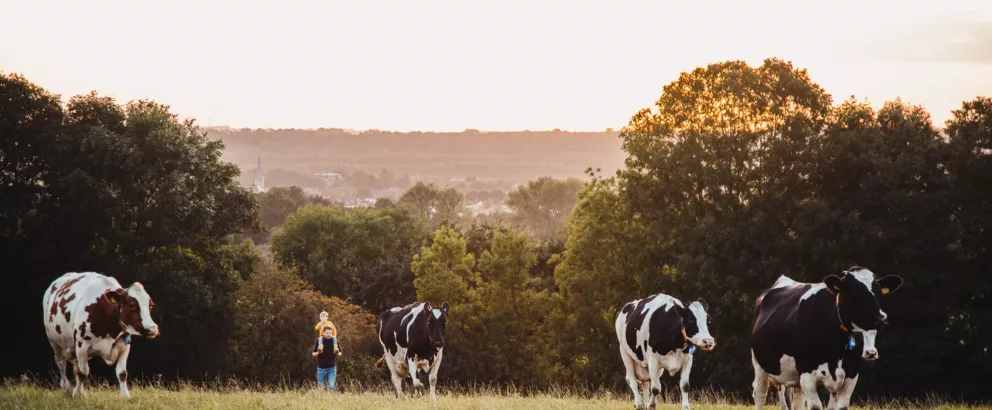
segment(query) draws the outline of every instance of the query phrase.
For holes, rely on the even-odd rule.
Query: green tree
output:
[[[567,371],[570,382],[578,384],[623,386],[623,368],[615,349],[603,347],[617,345],[613,324],[616,314],[625,302],[648,295],[656,276],[661,275],[665,268],[654,263],[645,249],[651,237],[639,215],[631,217],[632,211],[619,192],[616,178],[603,179],[594,176],[589,185],[580,192],[580,200],[567,227],[567,244],[561,261],[555,269],[554,278],[559,291],[554,312],[556,326],[557,360]]]
[[[399,199],[399,204],[408,207],[414,214],[426,220],[430,220],[432,213],[432,209],[436,201],[437,188],[433,183],[427,184],[419,181],[408,189]]]
[[[464,208],[464,196],[461,192],[454,188],[448,188],[437,192],[434,204],[435,212],[431,220],[438,224],[445,222],[449,222],[453,223],[459,221],[461,213]]]
[[[945,123],[951,154],[948,169],[953,177],[954,205],[959,207],[958,216],[962,230],[958,255],[961,265],[953,280],[947,281],[956,285],[954,306],[959,307],[951,316],[948,337],[954,337],[956,350],[954,360],[961,364],[957,380],[946,380],[943,387],[949,390],[962,386],[970,386],[963,380],[972,380],[992,371],[992,358],[987,354],[992,345],[992,282],[990,276],[992,269],[992,193],[988,188],[992,183],[992,98],[982,97],[963,103],[960,109],[953,111],[953,117]],[[968,395],[980,394],[975,391],[964,391]],[[942,277],[937,280],[947,280]]]
[[[962,278],[953,250],[959,236],[959,227],[953,215],[951,180],[945,169],[949,147],[931,124],[929,114],[920,107],[907,105],[900,101],[888,102],[876,113],[869,105],[852,99],[834,108],[817,149],[816,162],[809,179],[815,188],[815,195],[799,204],[801,210],[795,221],[783,221],[791,227],[800,259],[794,263],[809,270],[806,280],[818,280],[815,272],[836,272],[839,268],[857,264],[870,267],[876,274],[899,273],[907,285],[884,301],[884,308],[893,317],[913,317],[912,322],[895,321],[879,338],[879,348],[889,352],[887,358],[901,364],[866,373],[859,383],[859,394],[881,394],[882,382],[912,385],[911,376],[934,371],[931,365],[912,362],[911,357],[930,357],[942,362],[951,361],[954,351],[946,347],[960,339],[947,331],[947,316],[958,313],[957,299],[963,282],[946,280],[952,277]],[[916,302],[922,299],[945,308],[938,312]],[[917,340],[911,345],[903,344],[903,340]]]
[[[288,217],[286,222],[273,238],[273,257],[281,266],[297,268],[302,278],[315,285],[316,289],[327,295],[343,298],[376,312],[389,307],[406,304],[414,297],[413,282],[409,258],[427,239],[429,234],[423,221],[401,208],[351,210],[313,206],[304,206]]]
[[[0,233],[4,242],[1,252],[12,249],[27,234],[23,223],[38,206],[46,189],[41,182],[50,177],[48,163],[44,159],[63,131],[65,114],[58,95],[53,95],[19,75],[0,72],[0,133],[0,214]],[[13,274],[13,270],[5,270],[5,274]]]
[[[471,343],[476,354],[472,359],[480,366],[470,370],[485,373],[487,380],[524,385],[548,385],[551,379],[550,374],[554,361],[546,354],[551,344],[546,339],[554,333],[545,320],[548,306],[546,292],[542,292],[541,281],[531,273],[537,261],[531,241],[527,236],[516,232],[495,231],[491,249],[484,252],[477,267],[483,282],[478,287],[479,321],[472,325],[474,338],[466,343]]]
[[[457,312],[470,302],[474,296],[470,292],[470,288],[480,281],[478,275],[474,270],[476,260],[473,254],[467,253],[467,243],[453,228],[443,227],[435,232],[431,246],[422,248],[419,254],[414,255],[411,268],[415,276],[414,284],[418,301],[447,301],[452,305],[453,312]]]
[[[164,105],[149,101],[134,101],[122,106],[110,98],[93,93],[72,97],[64,108],[57,98],[19,76],[0,74],[0,131],[5,135],[0,145],[0,176],[3,180],[0,248],[7,267],[9,289],[16,289],[12,298],[5,298],[3,308],[13,311],[34,303],[40,289],[65,272],[91,270],[110,274],[123,284],[141,280],[157,302],[155,318],[163,329],[163,337],[132,353],[128,368],[134,373],[167,373],[196,378],[225,368],[231,294],[252,271],[259,258],[250,244],[233,242],[233,235],[259,230],[257,202],[252,194],[237,183],[238,167],[220,160],[223,144],[206,139],[191,120],[181,121]],[[32,357],[51,358],[46,345],[30,337],[6,347],[22,352],[9,369],[49,369],[52,362]],[[9,324],[30,334],[43,334],[39,322],[15,319]],[[186,339],[167,330],[183,328],[206,336]]]
[[[263,224],[270,228],[274,228],[283,224],[288,216],[302,206],[310,203],[310,199],[304,191],[298,186],[293,186],[289,187],[276,187],[259,194],[260,217]]]
[[[694,375],[700,374],[700,381],[745,386],[750,377],[734,370],[750,366],[746,352],[754,298],[784,272],[801,280],[822,278],[823,272],[806,273],[804,264],[797,263],[798,250],[789,223],[799,211],[797,205],[812,195],[809,177],[815,156],[813,147],[831,109],[831,97],[809,79],[808,73],[780,60],[770,59],[756,68],[739,61],[721,62],[683,74],[665,87],[653,110],[644,109],[637,113],[620,135],[629,157],[618,181],[621,201],[629,205],[630,217],[642,221],[648,232],[641,245],[649,265],[641,269],[655,272],[642,282],[641,297],[661,290],[685,301],[705,296],[710,305],[714,331],[721,347],[694,365]]]
[[[412,268],[417,278],[414,282],[419,300],[435,303],[451,302],[450,320],[447,329],[445,365],[448,373],[457,379],[529,385],[549,385],[554,362],[547,354],[551,346],[546,337],[551,333],[546,322],[549,295],[537,285],[541,282],[530,274],[536,259],[530,239],[520,233],[494,229],[490,245],[478,260],[469,250],[467,241],[453,228],[441,227],[435,234],[433,243],[414,257]]]
[[[431,222],[432,228],[436,228],[444,223],[455,223],[463,220],[461,213],[464,208],[464,195],[455,188],[449,188],[442,190],[432,183],[426,184],[418,181],[415,185],[406,191],[399,199],[399,204],[408,208],[416,215]]]
[[[511,222],[516,226],[529,232],[540,240],[547,240],[563,229],[572,210],[578,201],[578,193],[583,187],[583,183],[575,178],[560,180],[549,177],[541,177],[521,186],[509,193],[505,203],[512,211]]]

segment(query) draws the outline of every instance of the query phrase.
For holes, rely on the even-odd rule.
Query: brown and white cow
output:
[[[73,272],[65,274],[53,281],[46,290],[43,301],[45,328],[61,377],[61,387],[68,390],[70,385],[66,375],[66,362],[72,362],[75,376],[75,386],[71,395],[84,395],[83,382],[89,374],[88,359],[98,355],[109,365],[115,365],[122,397],[128,398],[126,362],[130,349],[131,335],[142,335],[153,339],[159,335],[159,330],[150,314],[153,302],[141,283],[136,282],[124,289],[115,278],[92,272],[78,273]]]

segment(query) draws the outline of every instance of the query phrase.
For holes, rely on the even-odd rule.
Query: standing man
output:
[[[341,354],[336,337],[332,336],[332,328],[328,326],[323,329],[323,336],[318,340],[313,349],[312,355],[317,359],[317,373],[318,389],[323,389],[326,382],[328,390],[332,392],[335,390],[336,368],[336,357]],[[333,347],[325,349],[324,345],[329,345]]]

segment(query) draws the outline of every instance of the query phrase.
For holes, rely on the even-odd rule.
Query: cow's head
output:
[[[119,321],[126,332],[133,335],[141,335],[153,339],[159,335],[159,328],[152,318],[150,313],[154,305],[153,301],[140,282],[136,282],[125,289],[110,290],[104,293],[106,300],[116,307],[119,313]]]
[[[443,348],[444,345],[445,331],[447,316],[450,306],[446,301],[440,309],[432,308],[429,302],[425,302],[425,311],[428,316],[427,325],[431,346],[435,348]]]
[[[685,338],[691,343],[705,350],[712,350],[715,346],[715,340],[710,334],[708,328],[708,314],[707,312],[708,304],[701,298],[684,308],[675,304],[675,308],[682,319],[682,331]]]
[[[871,271],[863,267],[855,266],[843,272],[841,276],[830,275],[824,278],[824,283],[830,291],[838,295],[837,301],[837,307],[843,326],[848,322],[852,325],[852,331],[865,332],[865,340],[864,357],[871,360],[877,358],[877,352],[874,347],[875,331],[884,327],[888,324],[887,315],[880,307],[880,300],[882,296],[890,294],[899,288],[903,284],[903,279],[897,275],[889,275],[877,280]]]

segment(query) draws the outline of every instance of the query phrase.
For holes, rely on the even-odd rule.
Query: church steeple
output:
[[[265,191],[264,182],[264,177],[262,173],[262,162],[259,154],[258,156],[255,176],[254,189],[257,192],[261,192]]]

